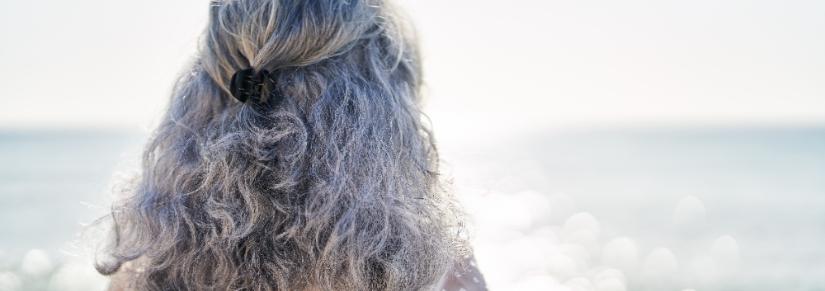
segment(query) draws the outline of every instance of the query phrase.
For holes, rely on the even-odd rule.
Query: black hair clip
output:
[[[265,86],[269,89],[267,82],[270,82],[270,72],[266,70],[260,70],[256,72],[251,68],[238,71],[233,75],[230,84],[230,91],[234,98],[243,103],[245,103],[250,100],[257,103],[266,103],[268,98],[263,97]]]

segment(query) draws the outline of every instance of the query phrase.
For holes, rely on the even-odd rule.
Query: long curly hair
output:
[[[128,277],[129,289],[146,290],[417,290],[433,288],[464,248],[460,212],[439,176],[437,151],[420,104],[421,71],[417,45],[410,27],[397,16],[396,11],[384,0],[228,0],[211,2],[209,22],[197,57],[176,84],[166,113],[145,148],[141,173],[127,184],[124,196],[116,201],[109,217],[112,232],[96,267],[103,274],[131,271]],[[270,71],[274,86],[269,93],[284,96],[277,106],[254,106],[234,100],[228,84],[234,72],[249,68]]]

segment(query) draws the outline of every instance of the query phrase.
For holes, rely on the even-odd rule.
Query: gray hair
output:
[[[143,290],[416,290],[432,288],[464,249],[460,213],[438,172],[438,156],[430,130],[420,109],[421,66],[414,36],[384,0],[229,0],[212,2],[209,23],[197,58],[176,84],[166,114],[146,146],[141,173],[125,190],[127,196],[116,202],[110,215],[112,236],[97,267],[102,274],[115,274],[125,263],[140,265],[128,281],[131,288]],[[273,71],[273,93],[286,97],[278,107],[258,107],[236,101],[229,93],[229,80],[234,72],[248,68]]]

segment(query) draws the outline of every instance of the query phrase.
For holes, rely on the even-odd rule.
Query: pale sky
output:
[[[647,124],[666,123],[825,123],[825,1],[777,0],[616,1],[474,0],[401,0],[417,25],[424,50],[428,109],[435,122],[446,128],[482,127],[507,124],[520,126],[637,123]],[[131,1],[91,0],[68,1],[62,0],[21,1],[3,0],[0,6],[0,128],[29,127],[149,127],[161,113],[175,77],[193,54],[199,33],[205,25],[208,0],[153,0]]]

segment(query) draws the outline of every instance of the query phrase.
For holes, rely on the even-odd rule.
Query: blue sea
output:
[[[553,130],[517,136],[505,140],[443,145],[446,172],[455,177],[453,186],[467,204],[475,228],[479,265],[497,290],[675,290],[825,290],[825,127],[714,127],[614,128]],[[99,281],[93,285],[71,281],[94,276],[91,265],[80,264],[74,247],[84,226],[105,213],[111,201],[114,176],[135,170],[146,134],[133,131],[97,130],[8,130],[0,132],[0,290],[82,290],[105,285]],[[672,278],[666,282],[656,282],[659,278]]]

